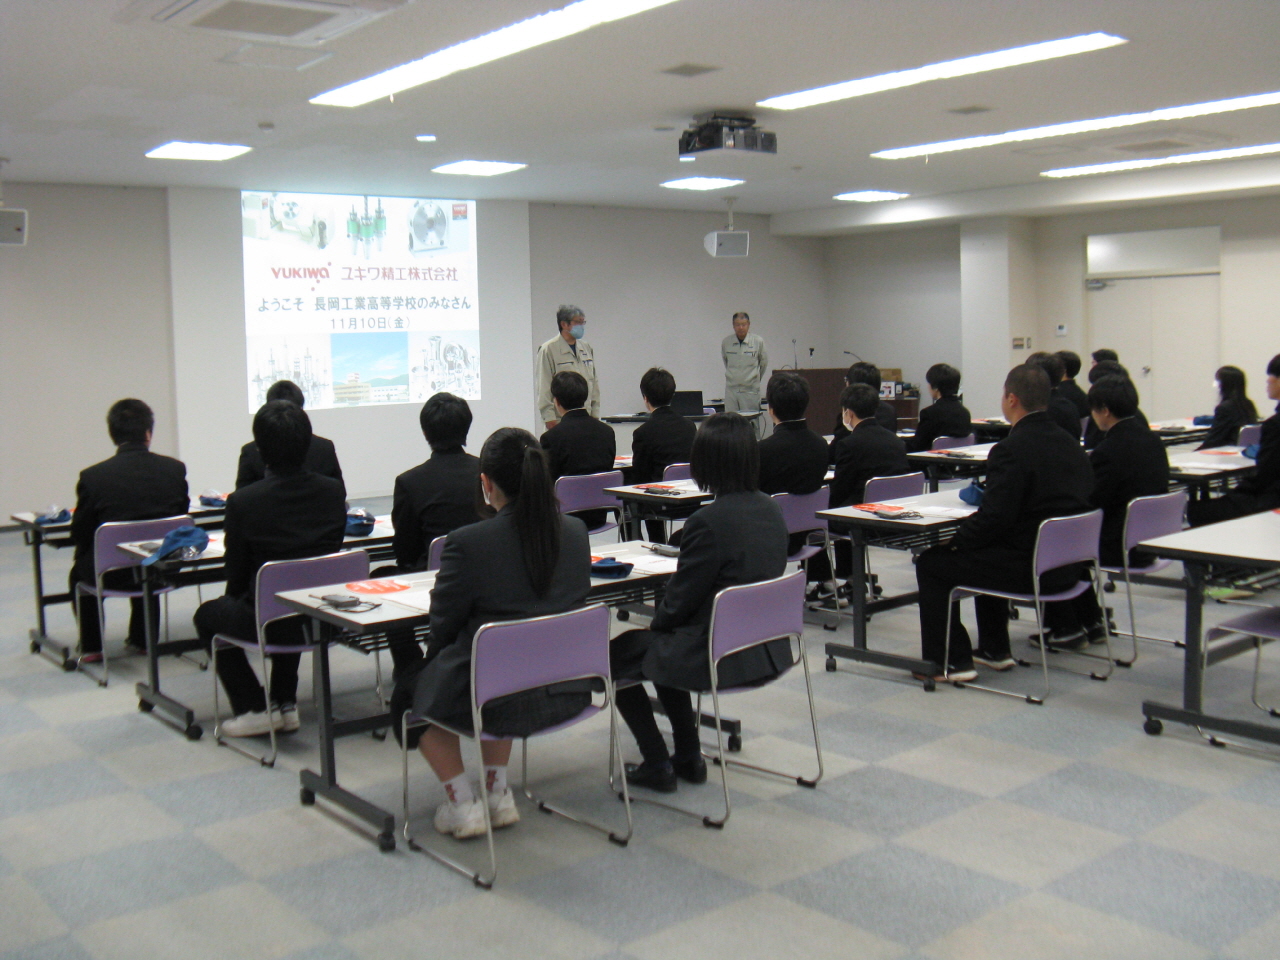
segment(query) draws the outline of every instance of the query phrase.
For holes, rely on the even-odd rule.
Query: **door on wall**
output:
[[[1090,349],[1114,348],[1137,386],[1143,411],[1151,420],[1165,420],[1211,413],[1218,400],[1212,383],[1219,364],[1220,299],[1218,274],[1108,279],[1105,287],[1088,290],[1086,298],[1090,333]]]

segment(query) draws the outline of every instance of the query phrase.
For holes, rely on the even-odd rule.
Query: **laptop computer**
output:
[[[673,412],[683,416],[699,416],[703,414],[704,407],[703,402],[703,395],[701,390],[682,391],[678,390],[674,392],[670,406]]]

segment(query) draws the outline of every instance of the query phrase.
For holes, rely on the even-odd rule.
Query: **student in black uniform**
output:
[[[766,494],[784,493],[797,494],[813,493],[822,487],[827,469],[827,443],[808,427],[805,415],[810,397],[808,383],[801,375],[780,370],[772,375],[766,389],[768,411],[774,425],[771,435],[759,443],[759,489]]]
[[[1059,385],[1064,378],[1064,367],[1057,355],[1038,351],[1027,358],[1026,363],[1039,365],[1045,372],[1051,384],[1050,397],[1046,411],[1051,419],[1057,423],[1073,437],[1079,441],[1082,436],[1082,418],[1073,402],[1061,394]]]
[[[398,687],[391,711],[397,720],[411,702],[415,714],[430,716],[463,729],[471,729],[471,654],[475,630],[487,623],[555,614],[581,606],[590,588],[590,549],[586,528],[578,518],[559,515],[545,452],[527,431],[509,427],[498,430],[486,440],[480,455],[480,483],[492,517],[449,533],[431,597],[430,639],[426,667]],[[421,734],[417,747],[445,787],[447,799],[437,810],[434,828],[461,840],[485,832],[484,811],[464,769],[457,735],[432,725]],[[591,703],[589,680],[533,690],[503,698],[483,711],[485,727],[496,736],[522,737],[571,718]],[[506,776],[512,740],[486,740],[481,743],[493,828],[506,827],[520,819]]]
[[[875,477],[898,475],[911,472],[903,440],[883,427],[875,417],[879,395],[867,384],[854,384],[845,388],[841,398],[844,425],[849,432],[836,446],[835,473],[831,486],[830,507],[838,507],[861,503],[867,481]]]
[[[880,369],[874,364],[860,361],[851,365],[844,377],[846,387],[860,383],[871,387],[879,398],[881,379]],[[892,405],[878,398],[875,419],[880,425],[890,432],[896,434],[898,428],[896,410]],[[836,445],[848,435],[848,429],[843,422],[843,413],[835,426],[829,452],[829,463],[834,463]]]
[[[1104,377],[1114,375],[1119,376],[1132,381],[1126,368],[1117,361],[1103,359],[1094,363],[1087,375],[1091,386]],[[1104,435],[1102,431],[1091,417],[1085,426],[1084,445],[1087,450],[1092,450],[1100,443]],[[1134,417],[1145,426],[1150,426],[1144,413],[1139,408]],[[1110,353],[1114,351],[1099,351],[1097,352]]]
[[[124,399],[113,404],[107,415],[108,432],[117,449],[115,456],[82,470],[77,485],[77,502],[71,523],[71,538],[75,547],[69,586],[79,623],[81,658],[88,662],[101,660],[101,630],[96,599],[77,593],[77,583],[95,584],[94,539],[98,527],[105,522],[157,519],[187,514],[190,508],[185,466],[178,460],[150,452],[155,417],[149,405],[138,399]],[[127,642],[131,648],[145,649],[145,618],[142,599],[133,599]],[[107,589],[138,589],[133,570],[123,569],[107,574],[103,581]],[[159,623],[159,597],[155,597],[151,609],[152,624]]]
[[[339,480],[306,469],[306,453],[312,437],[309,416],[292,401],[276,400],[263,405],[254,418],[253,433],[268,472],[264,478],[229,495],[225,515],[225,567],[227,587],[225,595],[205,602],[196,611],[194,621],[199,637],[208,645],[221,632],[248,641],[256,638],[255,590],[258,569],[266,562],[318,556],[337,551],[342,547],[346,520],[345,493]],[[264,735],[272,728],[288,733],[298,729],[296,698],[300,653],[272,656],[269,699],[242,649],[233,647],[218,651],[218,673],[236,716],[221,725],[222,735],[236,737]],[[279,644],[304,643],[304,618],[296,615],[267,626],[268,642]]]
[[[1093,351],[1091,354],[1092,365],[1096,366],[1098,363],[1107,362],[1118,363],[1119,359],[1116,351],[1108,348],[1101,348]]]
[[[1235,489],[1217,499],[1191,501],[1188,506],[1188,520],[1192,526],[1201,526],[1280,507],[1280,402],[1275,413],[1263,422],[1256,470],[1254,474],[1240,482]],[[1273,357],[1267,367],[1266,390],[1268,398],[1274,401],[1280,401],[1280,355]]]
[[[586,379],[575,371],[563,371],[552,378],[551,390],[558,421],[556,426],[542,434],[540,442],[547,454],[553,480],[566,476],[587,475],[613,471],[616,454],[616,439],[612,426],[591,416],[585,408],[590,393]],[[601,509],[577,513],[590,530],[607,522],[608,514]]]
[[[1075,378],[1079,373],[1082,365],[1080,356],[1071,350],[1058,351],[1056,355],[1062,363],[1064,368],[1063,379],[1058,385],[1059,393],[1068,399],[1075,405],[1080,418],[1090,417],[1090,408],[1086,393],[1076,382]]]
[[[1247,396],[1245,372],[1234,366],[1222,366],[1216,371],[1215,380],[1221,402],[1216,406],[1210,431],[1198,449],[1235,445],[1241,427],[1258,422],[1258,413],[1253,401]]]
[[[660,481],[665,468],[674,463],[688,463],[697,428],[693,422],[671,410],[670,403],[676,389],[676,382],[671,373],[661,367],[649,368],[641,378],[640,389],[649,418],[635,429],[632,438],[632,453],[631,482],[639,484]]]
[[[985,493],[978,511],[963,522],[948,543],[926,550],[917,559],[922,658],[944,666],[949,590],[964,585],[1022,592],[1032,592],[1031,562],[1039,525],[1044,519],[1088,511],[1093,485],[1092,470],[1084,450],[1046,415],[1050,389],[1049,378],[1040,365],[1024,364],[1009,371],[1001,400],[1002,415],[1012,424],[1009,436],[995,445],[990,452]],[[974,661],[996,670],[1010,670],[1016,663],[1010,656],[1007,600],[982,595],[975,598],[980,648],[975,652],[955,604],[950,651],[950,681],[975,679]],[[1077,564],[1044,573],[1040,584],[1047,593],[1065,589],[1079,578]]]
[[[928,451],[939,437],[968,437],[972,431],[971,415],[958,396],[961,380],[961,372],[949,364],[941,363],[930,367],[926,374],[926,378],[933,403],[921,411],[914,435],[906,440],[906,448],[909,452]]]
[[[1088,395],[1092,417],[1103,434],[1103,439],[1090,455],[1095,484],[1090,503],[1105,512],[1100,539],[1100,560],[1103,565],[1117,567],[1124,563],[1124,526],[1129,503],[1135,498],[1168,493],[1169,468],[1166,450],[1160,439],[1137,416],[1139,397],[1130,379],[1113,374],[1099,379],[1091,388]],[[1077,649],[1089,642],[1099,642],[1104,638],[1103,614],[1094,590],[1090,590],[1071,601],[1048,604],[1045,612],[1046,626],[1050,632],[1049,647]],[[1081,579],[1090,579],[1089,571],[1084,571]]]
[[[304,465],[307,470],[336,479],[341,484],[345,483],[332,440],[313,435]],[[264,462],[255,442],[251,441],[242,447],[237,470],[236,490],[263,478],[265,470]],[[301,409],[305,404],[305,397],[301,389],[292,381],[282,380],[274,383],[267,391],[266,401],[285,400],[293,403]]]
[[[628,631],[611,641],[611,663],[614,680],[651,680],[673,729],[674,754],[668,751],[642,683],[617,691],[617,706],[640,747],[643,763],[625,765],[629,783],[673,793],[679,777],[696,784],[706,781],[706,767],[701,755],[697,721],[687,689],[707,690],[711,687],[706,645],[715,593],[728,586],[781,577],[786,567],[787,533],[779,506],[756,488],[758,449],[753,424],[733,412],[710,417],[699,431],[690,457],[693,478],[716,499],[694,513],[685,526],[679,560],[649,629]],[[718,676],[722,687],[760,683],[778,675],[792,664],[789,642],[778,641],[730,656],[721,663]]]

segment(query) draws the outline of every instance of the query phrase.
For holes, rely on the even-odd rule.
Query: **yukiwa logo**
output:
[[[325,267],[271,267],[271,272],[276,279],[330,279],[329,269]]]

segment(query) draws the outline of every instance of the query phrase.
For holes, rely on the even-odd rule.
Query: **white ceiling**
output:
[[[914,160],[871,160],[873,150],[1280,89],[1280,0],[682,0],[353,110],[308,104],[317,93],[560,5],[556,0],[419,0],[327,45],[333,56],[301,73],[219,63],[241,42],[200,31],[114,20],[125,0],[0,0],[0,155],[11,157],[5,180],[159,186],[178,185],[519,199],[683,209],[721,209],[720,195],[665,191],[660,181],[687,175],[730,175],[747,180],[733,191],[743,212],[776,213],[843,207],[831,195],[857,189],[885,189],[929,197],[1039,184],[1042,169],[1126,158],[1112,146],[1174,132],[1201,134],[1220,147],[1280,141],[1280,107]],[[677,132],[655,132],[657,126],[684,127],[692,114],[718,107],[748,108],[766,96],[1090,31],[1116,32],[1132,42],[1112,49],[789,112],[756,111],[762,126],[778,133],[778,156],[703,156],[693,163],[677,162]],[[255,151],[223,163],[146,160],[143,152],[171,139],[245,143]],[[492,179],[433,176],[430,167],[462,158],[521,161],[529,168]],[[660,71],[687,62],[721,68],[690,79]],[[948,110],[977,103],[991,112],[957,116]],[[1048,145],[1063,148],[1056,156],[1034,156],[1021,151]],[[417,133],[437,134],[434,145],[414,142]],[[1229,172],[1233,163],[1204,166]]]

